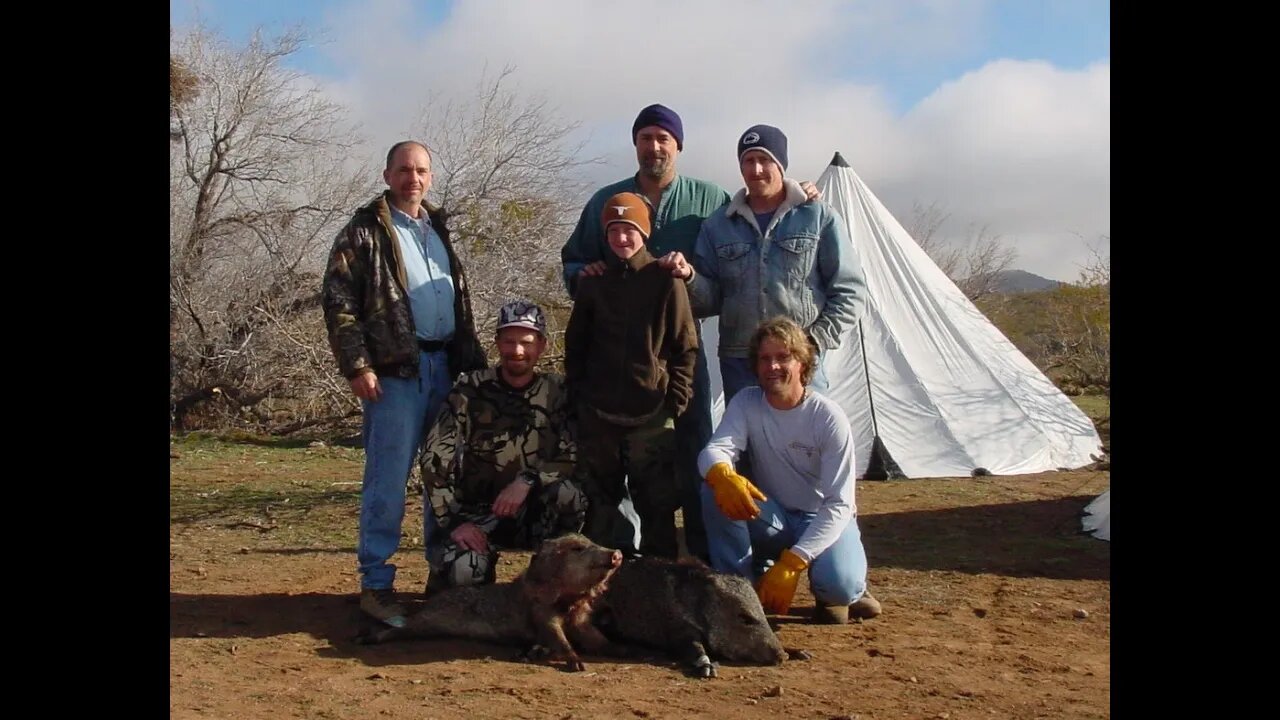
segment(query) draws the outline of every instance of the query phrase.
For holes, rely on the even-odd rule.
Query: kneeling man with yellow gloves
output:
[[[777,318],[762,323],[750,340],[749,359],[760,385],[743,389],[731,399],[721,423],[699,457],[699,471],[704,475],[703,510],[712,567],[719,571],[737,574],[753,580],[766,613],[788,613],[802,571],[809,570],[810,588],[816,601],[815,622],[842,624],[852,618],[870,618],[879,615],[882,607],[866,590],[867,561],[856,519],[854,442],[848,418],[835,402],[805,387],[813,375],[816,349],[801,327],[789,319]],[[733,469],[742,459],[748,459],[755,483]]]

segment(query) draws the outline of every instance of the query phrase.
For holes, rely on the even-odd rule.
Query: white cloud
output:
[[[909,196],[946,205],[953,213],[952,233],[970,224],[985,225],[993,232],[1014,241],[1020,256],[1019,267],[1060,279],[1075,279],[1077,265],[1087,259],[1088,250],[1081,238],[1091,242],[1110,231],[1110,62],[1098,63],[1080,71],[1061,71],[1046,63],[1001,60],[948,83],[918,105],[901,122],[902,133],[913,140],[910,152],[902,158],[906,173],[885,184],[880,194],[899,199]]]
[[[371,157],[410,132],[425,102],[468,94],[483,71],[492,76],[508,65],[517,67],[512,80],[521,93],[548,100],[564,118],[581,121],[589,155],[604,155],[610,164],[594,171],[593,183],[612,181],[635,171],[629,128],[639,108],[656,101],[676,109],[685,121],[686,149],[680,161],[681,172],[715,181],[734,191],[740,184],[732,148],[742,129],[759,122],[780,126],[790,138],[790,176],[815,180],[837,149],[903,223],[914,201],[945,205],[953,220],[943,231],[959,235],[973,223],[1015,242],[1021,268],[1059,279],[1072,279],[1089,252],[1085,242],[1109,233],[1110,68],[1107,59],[1082,70],[1065,70],[1040,61],[997,60],[946,82],[902,116],[888,102],[889,88],[867,83],[878,62],[903,67],[922,58],[970,52],[982,39],[982,3],[812,0],[807,2],[654,0],[640,5],[574,0],[555,2],[505,2],[474,0],[456,3],[448,20],[423,33],[409,0],[354,3],[326,16],[333,63],[343,71],[331,90],[359,116],[372,142]]]

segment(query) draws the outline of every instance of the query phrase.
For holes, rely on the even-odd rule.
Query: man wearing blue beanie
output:
[[[667,131],[675,140],[678,151],[682,151],[684,134],[681,118],[672,110],[660,104],[653,104],[641,110],[633,124],[632,131],[633,145],[637,143],[637,136],[642,129],[652,125]]]
[[[745,185],[724,209],[716,212],[702,224],[691,263],[685,257],[675,258],[673,274],[686,280],[695,317],[719,315],[719,358],[726,406],[743,387],[757,385],[757,370],[748,361],[748,343],[756,328],[766,320],[783,315],[799,324],[817,349],[816,366],[809,386],[821,393],[828,385],[821,355],[840,344],[842,336],[854,325],[864,308],[866,291],[865,278],[844,224],[835,209],[821,200],[809,202],[799,183],[784,176],[788,165],[788,138],[779,128],[763,124],[750,127],[737,139],[736,154]]]
[[[652,210],[652,228],[645,245],[655,259],[674,251],[691,252],[703,219],[730,200],[728,192],[714,183],[677,174],[676,163],[684,143],[684,128],[679,114],[662,104],[653,104],[641,109],[630,130],[638,164],[637,174],[599,189],[588,201],[578,223],[561,251],[565,285],[571,296],[576,296],[579,278],[603,274],[607,260],[615,255],[608,247],[600,219],[606,201],[619,193],[632,192],[642,196]],[[696,467],[697,456],[712,434],[710,383],[705,354],[702,348],[700,323],[698,327],[698,352],[693,382],[693,396],[686,411],[676,418],[676,474],[680,485],[686,549],[706,562],[708,555],[699,494],[701,479]],[[612,529],[613,546],[631,554],[638,551],[640,521],[625,501],[620,511],[611,515],[620,525]]]
[[[826,391],[828,384],[822,365],[823,353],[837,347],[864,309],[866,283],[842,217],[824,201],[808,201],[799,183],[785,177],[788,161],[788,138],[777,126],[753,125],[739,136],[735,152],[745,187],[702,223],[691,265],[682,255],[670,260],[673,275],[685,279],[695,317],[719,315],[719,360],[727,412],[704,455],[707,484],[703,489],[704,528],[708,531],[710,564],[717,571],[753,577],[770,560],[777,560],[756,586],[767,611],[785,613],[791,601],[797,576],[820,553],[773,549],[771,557],[753,556],[759,529],[773,536],[777,514],[760,521],[753,499],[781,501],[780,507],[810,513],[811,523],[788,514],[782,528],[793,535],[804,524],[802,543],[824,547],[826,570],[811,574],[818,622],[846,623],[849,617],[873,618],[880,613],[879,603],[865,593],[865,561],[855,522],[851,534],[834,525],[852,503],[852,473],[847,473],[845,490],[819,490],[828,479],[827,459],[817,460],[834,446],[817,439],[822,433],[803,422],[795,424],[801,406],[834,408],[818,426],[829,429],[845,419],[834,404],[809,393]],[[744,417],[766,417],[765,445],[782,449],[776,457],[752,446],[750,457],[714,456],[713,446],[737,445]],[[774,394],[785,385],[795,391],[776,417],[760,411],[762,394]],[[759,333],[768,330],[791,337],[790,345],[777,344],[763,353]],[[757,469],[775,484],[767,496],[749,482]],[[840,565],[849,586],[824,580],[832,562]],[[736,460],[736,467],[716,460]]]

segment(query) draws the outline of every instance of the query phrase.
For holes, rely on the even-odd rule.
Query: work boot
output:
[[[881,604],[868,592],[864,592],[863,596],[848,607],[848,618],[869,619],[874,618],[880,615],[882,611]]]
[[[849,606],[845,604],[839,604],[831,605],[818,603],[815,608],[813,618],[813,622],[820,624],[834,624],[838,625],[847,624],[849,616]]]
[[[882,610],[880,603],[868,593],[864,593],[862,597],[850,605],[839,604],[829,605],[820,603],[816,605],[813,617],[813,622],[821,624],[847,624],[851,618],[862,619],[869,619],[878,616]]]
[[[366,614],[392,627],[401,628],[405,626],[406,620],[406,613],[404,607],[397,601],[394,589],[390,588],[378,589],[365,588],[361,590],[360,601],[360,608]]]

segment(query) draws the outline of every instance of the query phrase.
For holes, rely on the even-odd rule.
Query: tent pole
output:
[[[861,352],[864,369],[864,375],[866,380],[868,400],[873,424],[873,437],[878,438],[878,426],[874,404],[874,400],[871,385],[863,332],[863,325],[862,320],[858,320],[859,348]]]

